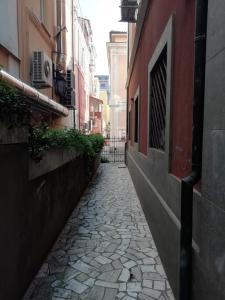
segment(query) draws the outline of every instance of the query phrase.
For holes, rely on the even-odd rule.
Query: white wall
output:
[[[17,12],[17,0],[0,0],[0,44],[4,46],[6,48],[17,57],[19,56],[18,49],[18,31],[17,27],[18,23]]]

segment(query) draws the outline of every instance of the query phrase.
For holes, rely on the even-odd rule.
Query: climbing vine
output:
[[[14,88],[10,87],[4,80],[0,80],[0,119],[10,130],[10,128],[28,126],[30,118],[30,110],[25,100],[26,98],[24,95]]]
[[[30,123],[31,111],[26,101],[26,97],[14,88],[10,87],[7,83],[0,79],[0,119],[7,127],[9,129],[17,127],[25,127],[29,128],[29,144],[28,142],[30,157],[36,161],[40,161],[43,157],[46,151],[50,149],[63,149],[77,152],[84,156],[88,162],[92,161],[96,155],[101,149],[104,143],[104,140],[101,134],[86,135],[75,129],[59,129],[49,128],[48,124],[44,123],[38,126],[32,126]]]

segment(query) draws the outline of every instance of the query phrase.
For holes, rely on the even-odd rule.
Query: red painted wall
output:
[[[194,64],[194,39],[195,17],[195,0],[172,0],[168,1],[162,0],[151,0],[149,6],[149,11],[143,27],[140,41],[128,89],[128,99],[133,98],[138,87],[140,84],[140,100],[141,104],[140,113],[140,152],[147,154],[147,119],[148,77],[148,64],[168,21],[172,14],[174,14],[174,38],[172,68],[172,87],[171,110],[172,113],[170,137],[172,142],[171,147],[171,169],[172,173],[179,177],[183,177],[190,171],[191,163],[191,147],[192,113],[193,80]]]

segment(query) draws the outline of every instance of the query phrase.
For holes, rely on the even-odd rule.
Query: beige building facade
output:
[[[110,95],[109,99],[110,115],[110,137],[114,137],[125,138],[126,136],[126,89],[127,63],[127,33],[118,31],[110,31],[110,41],[107,45],[108,60],[110,79]]]
[[[108,138],[110,135],[110,116],[109,97],[109,75],[95,75],[95,90],[94,88],[95,96],[98,98],[103,101],[102,110],[103,126],[103,130],[102,132],[104,137]]]
[[[0,5],[0,67],[11,75],[29,86],[31,86],[40,93],[48,98],[60,103],[68,108],[68,113],[66,118],[58,118],[59,116],[48,112],[48,118],[53,126],[57,126],[74,127],[74,110],[70,111],[74,104],[66,105],[63,95],[66,94],[67,79],[68,69],[73,73],[73,47],[72,43],[73,39],[73,0],[13,0],[9,1],[5,0],[1,0]],[[42,109],[41,115],[45,114]],[[75,77],[71,75],[71,78]]]
[[[53,54],[56,49],[56,33],[57,27],[56,6],[57,2],[53,0],[48,1],[36,0],[22,0],[18,1],[14,0],[10,1],[2,0],[0,6],[0,22],[4,22],[4,27],[1,25],[0,38],[0,63],[6,71],[27,83],[32,83],[32,60],[34,51],[43,51],[50,60],[53,60]],[[48,88],[43,89],[43,93],[49,96],[52,96],[52,89],[50,85]],[[10,32],[7,32],[6,28],[10,28]],[[10,18],[6,16],[14,16]],[[56,12],[53,15],[52,12]]]

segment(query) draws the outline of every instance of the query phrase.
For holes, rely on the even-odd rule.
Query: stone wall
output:
[[[196,235],[196,242],[198,247],[198,251],[194,251],[193,300],[203,299],[208,300],[214,299],[225,300],[225,237],[224,233],[225,223],[225,142],[225,103],[224,99],[225,91],[225,31],[224,23],[225,15],[225,1],[221,0],[215,1],[209,0],[208,5],[207,44],[206,63],[206,78],[205,91],[204,124],[202,180],[202,192],[200,196],[195,198],[195,216],[194,228]]]
[[[1,241],[0,254],[0,275],[2,279],[0,283],[0,299],[15,300],[21,299],[25,291],[57,237],[65,222],[79,200],[83,192],[89,181],[87,163],[82,157],[75,154],[62,153],[62,151],[49,153],[41,163],[38,163],[35,171],[35,164],[29,160],[27,140],[25,131],[23,137],[9,139],[9,135],[1,128],[0,134],[1,138],[0,151],[0,183],[1,190],[0,213],[0,237]],[[92,175],[98,166],[100,161],[98,156],[92,167]]]

